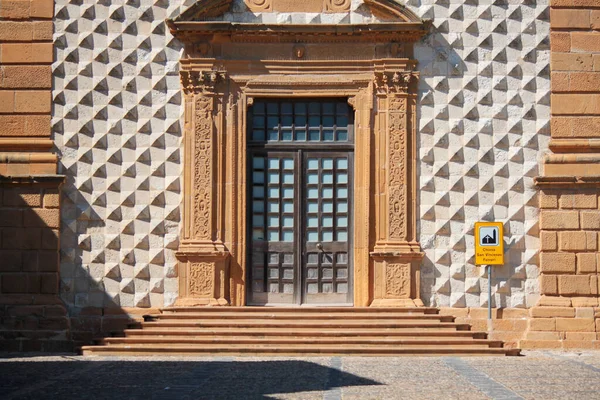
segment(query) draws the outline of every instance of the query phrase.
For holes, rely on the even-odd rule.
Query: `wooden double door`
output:
[[[352,113],[345,99],[313,99],[281,100],[266,99],[255,101],[249,112],[248,153],[248,265],[248,303],[255,305],[309,304],[316,305],[352,305],[352,196],[353,144]]]

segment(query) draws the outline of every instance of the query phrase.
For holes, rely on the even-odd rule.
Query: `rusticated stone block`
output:
[[[590,284],[590,277],[587,275],[559,275],[558,278],[558,287],[560,295],[588,295],[592,294]]]
[[[58,251],[42,251],[38,252],[40,256],[38,262],[38,267],[41,272],[51,272],[58,271],[59,260],[58,255]]]
[[[52,41],[53,27],[52,21],[36,21],[32,23],[33,29],[33,39],[37,41],[44,40]]]
[[[594,349],[596,344],[592,341],[582,340],[584,341],[566,340],[562,342],[562,344],[564,349]]]
[[[592,29],[597,30],[599,30],[600,28],[600,10],[592,10],[591,15],[591,21]]]
[[[587,209],[585,208],[593,209],[597,209],[597,197],[598,197],[596,193],[568,193],[561,195],[559,201],[559,205],[561,209]]]
[[[541,294],[550,295],[558,295],[558,283],[557,276],[555,275],[542,274],[540,277],[540,288]]]
[[[594,332],[566,332],[565,338],[566,340],[575,341],[590,341],[597,340],[597,334]]]
[[[558,195],[554,193],[545,191],[543,191],[540,195],[539,200],[540,208],[558,209]]]
[[[33,23],[29,22],[21,21],[0,21],[0,41],[33,41]]]
[[[24,210],[24,225],[28,227],[43,227],[58,228],[60,223],[59,219],[60,215],[59,211],[56,209],[47,209],[35,208],[35,209]]]
[[[582,229],[595,230],[600,230],[600,211],[581,211],[581,225]]]
[[[558,349],[562,348],[562,342],[554,340],[532,340],[526,339],[528,340],[521,340],[519,343],[519,347],[522,349]]]
[[[558,53],[553,52],[551,55],[551,67],[552,71],[594,71],[594,62],[591,54]]]
[[[551,296],[542,295],[539,299],[537,306],[547,307],[571,307],[572,303],[571,298],[567,297],[563,297]]]
[[[529,317],[529,312],[527,309],[515,308],[504,308],[506,309],[502,309],[498,310],[498,314],[500,318],[505,319],[528,319]]]
[[[553,9],[551,11],[551,17],[552,29],[561,28],[586,29],[591,28],[591,10],[587,9]]]
[[[550,253],[542,252],[540,255],[540,262],[541,272],[546,273],[576,273],[576,258],[575,254],[571,253]]]
[[[589,318],[593,319],[595,315],[595,313],[593,307],[577,307],[576,309],[575,307],[576,312],[575,314],[576,318]]]
[[[2,66],[1,71],[0,88],[51,88],[52,80],[51,67],[48,65],[36,65],[32,66],[24,65],[19,66]]]
[[[29,43],[25,44],[21,43],[5,43],[0,46],[1,57],[0,59],[3,64],[20,64],[43,63],[52,63],[53,59],[53,43]]]
[[[33,0],[31,3],[31,7],[30,14],[32,18],[45,18],[49,19],[53,18],[54,14],[54,0]]]
[[[0,227],[19,227],[23,226],[23,214],[21,210],[0,210]]]
[[[3,274],[1,282],[1,289],[2,293],[6,294],[19,293],[28,293],[28,279],[26,274]]]
[[[559,250],[564,251],[583,251],[587,250],[587,243],[586,236],[585,232],[581,231],[575,232],[558,232],[559,242]]]
[[[50,115],[0,115],[0,136],[15,137],[20,137],[35,136],[37,137],[50,135],[50,123],[51,119]],[[28,164],[8,164],[7,167],[28,167]],[[29,175],[28,168],[26,175]]]
[[[596,266],[597,258],[597,253],[579,253],[576,255],[577,259],[577,274],[587,274],[596,273],[597,269],[597,264]]]
[[[543,231],[540,233],[541,249],[543,251],[556,251],[558,250],[557,239],[557,232],[549,231]]]
[[[575,317],[575,309],[571,307],[532,307],[530,310],[530,315],[534,318],[541,318],[564,317]]]
[[[556,331],[575,332],[595,332],[595,319],[569,318],[556,318]]]
[[[532,331],[528,331],[526,335],[527,340],[552,340],[556,341],[561,340],[561,333],[557,332]]]
[[[59,288],[59,280],[58,273],[46,273],[44,274],[40,274],[41,284],[40,292],[44,294],[58,294]]]
[[[571,37],[571,46],[573,51],[590,52],[600,52],[600,32],[572,32]]]
[[[551,50],[555,52],[569,52],[571,47],[571,40],[569,32],[551,32]]]
[[[556,331],[556,318],[534,318],[529,320],[529,329],[532,331]]]
[[[9,272],[17,272],[21,270],[21,252],[17,250],[2,250],[0,253],[0,260],[3,260],[0,263],[0,273]]]
[[[22,188],[20,189],[3,189],[3,205],[5,206],[26,208],[31,207],[37,207],[41,206],[41,195],[39,189]]]
[[[42,91],[15,91],[15,112],[22,113],[51,113],[51,94],[49,90],[44,90]]]
[[[560,115],[600,115],[600,95],[596,94],[559,94],[551,94],[551,110],[553,114]]]
[[[600,74],[597,72],[571,72],[569,75],[569,83],[568,90],[572,91],[581,92],[596,92],[600,91]]]
[[[599,302],[598,298],[588,297],[574,297],[570,300],[572,300],[572,306],[575,307],[598,307]]]
[[[30,17],[30,0],[3,0],[0,9],[0,17],[8,19],[26,19]]]
[[[58,249],[59,243],[59,230],[54,230],[47,228],[42,228],[41,248],[48,250],[54,250]]]
[[[3,90],[1,91],[0,92],[0,113],[12,113],[14,110],[14,91],[10,90]]]
[[[47,191],[44,193],[43,202],[43,207],[46,208],[59,208],[60,204],[60,196],[58,192],[56,191]]]
[[[541,229],[555,230],[572,229],[579,229],[579,213],[576,211],[549,211],[543,210],[540,215],[540,225]]]

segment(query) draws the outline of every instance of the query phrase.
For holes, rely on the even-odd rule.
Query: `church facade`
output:
[[[434,307],[517,347],[598,347],[600,193],[599,138],[600,6],[591,0],[514,1],[310,0],[297,5],[283,0],[240,0],[84,2],[6,1],[0,15],[1,65],[0,93],[2,197],[2,251],[5,261],[0,269],[0,331],[7,348],[49,350],[83,344],[160,308],[171,306],[264,306]],[[492,279],[475,260],[475,222],[479,221],[503,222],[504,243],[506,264],[494,267]],[[493,323],[486,324],[489,284],[492,288]]]

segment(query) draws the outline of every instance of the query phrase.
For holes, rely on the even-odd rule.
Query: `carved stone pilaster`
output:
[[[192,231],[194,239],[208,240],[212,240],[212,210],[214,206],[212,201],[213,187],[213,176],[214,162],[212,140],[213,142],[213,110],[214,100],[212,96],[197,95],[195,99],[194,148],[193,166],[194,170],[193,177],[193,227]]]
[[[228,305],[228,284],[229,254],[219,234],[218,208],[221,200],[222,169],[219,165],[219,161],[221,149],[220,114],[222,99],[225,95],[220,88],[225,79],[225,74],[221,71],[212,70],[208,71],[181,71],[181,78],[186,100],[186,111],[192,115],[186,115],[185,141],[186,155],[184,178],[184,211],[183,215],[184,231],[177,254],[179,261],[180,295],[176,305]]]
[[[411,116],[417,75],[414,71],[376,72],[374,83],[378,105],[381,110],[382,117],[378,132],[379,151],[382,153],[375,158],[386,160],[385,167],[380,171],[378,179],[383,190],[378,209],[379,234],[374,250],[371,254],[374,267],[374,299],[371,306],[418,306],[423,305],[419,298],[419,267],[422,256],[419,245],[415,240],[415,218],[413,185],[415,180],[414,145],[414,128]]]
[[[388,167],[387,172],[388,202],[388,239],[406,241],[407,239],[407,178],[406,174],[407,152],[407,96],[401,97],[397,95],[389,98],[388,103]]]

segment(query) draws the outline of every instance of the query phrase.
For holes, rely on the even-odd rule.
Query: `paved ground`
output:
[[[463,358],[451,357],[432,358],[420,357],[377,358],[355,357],[290,358],[206,357],[201,358],[161,357],[134,358],[63,356],[30,356],[0,354],[0,399],[242,399],[462,399],[600,399],[600,352],[549,352],[526,352],[524,357]]]

